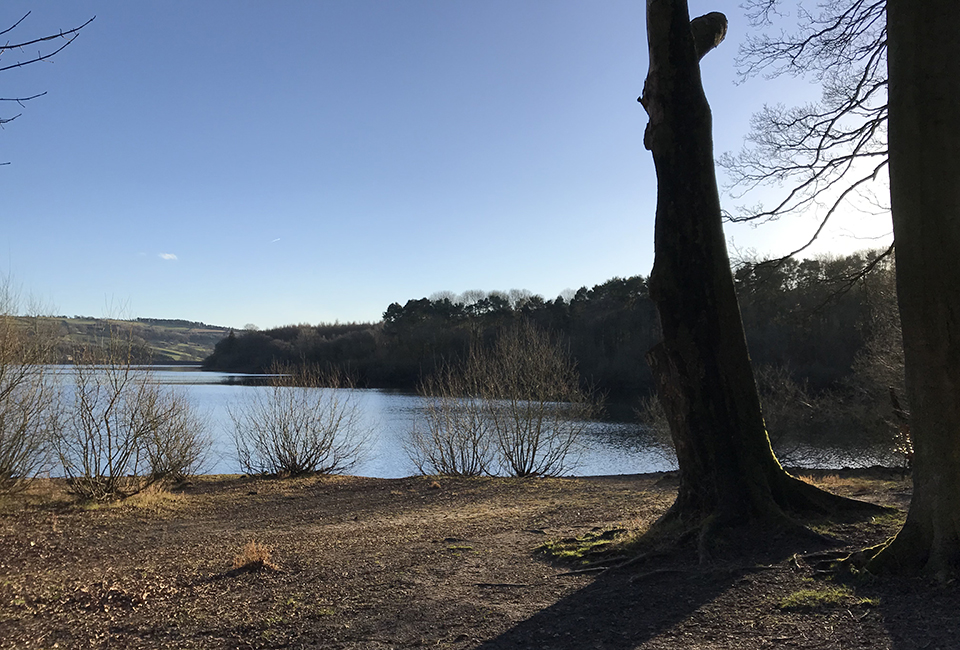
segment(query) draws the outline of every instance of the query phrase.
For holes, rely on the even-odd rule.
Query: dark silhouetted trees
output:
[[[443,294],[389,305],[380,324],[295,325],[259,331],[237,331],[222,339],[204,363],[207,369],[264,373],[274,361],[297,364],[304,360],[323,366],[334,365],[348,371],[361,386],[398,388],[412,391],[439,366],[463,359],[474,340],[491,347],[501,330],[525,318],[569,348],[585,385],[597,388],[613,403],[636,405],[654,389],[650,369],[641,360],[660,337],[655,307],[649,296],[647,278],[634,276],[579,289],[569,301],[561,297],[550,300],[523,292],[512,298],[503,293],[490,300],[487,293]],[[752,360],[756,365],[786,367],[792,378],[816,393],[841,387],[853,371],[855,360],[877,326],[876,314],[896,309],[894,296],[888,291],[893,271],[889,265],[882,265],[863,278],[854,273],[879,253],[866,253],[831,259],[823,258],[774,264],[756,259],[738,264],[734,277]]]

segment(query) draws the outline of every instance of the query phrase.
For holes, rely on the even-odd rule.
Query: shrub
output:
[[[835,395],[813,395],[805,383],[794,380],[788,370],[781,366],[762,366],[754,369],[765,423],[771,445],[779,461],[787,466],[828,466],[840,458],[864,453],[865,447],[850,443],[845,450],[840,442],[853,443],[850,435],[841,432],[840,418],[847,413],[838,407]],[[656,447],[666,451],[674,461],[675,457],[668,421],[659,400],[654,396],[642,401],[637,417],[654,435]]]
[[[639,406],[635,411],[636,419],[646,430],[649,442],[649,451],[656,454],[666,465],[677,468],[677,460],[673,441],[667,417],[662,405],[656,395],[646,396],[641,400]]]
[[[459,367],[445,367],[422,387],[421,392],[429,400],[425,415],[425,426],[412,432],[407,444],[408,454],[420,470],[444,474],[504,473],[515,476],[555,476],[574,469],[587,422],[598,412],[598,404],[579,384],[578,373],[566,350],[548,335],[526,321],[503,331],[491,348],[485,350],[476,343]]]
[[[327,474],[345,472],[361,459],[366,436],[361,419],[362,414],[352,382],[340,372],[324,372],[313,366],[304,365],[296,368],[273,366],[268,387],[251,390],[246,397],[229,408],[238,460],[246,473],[294,476],[315,473]]]
[[[794,380],[786,368],[765,366],[757,369],[756,375],[765,419],[773,448],[781,462],[786,465],[814,467],[845,466],[862,466],[895,461],[895,427],[883,414],[892,412],[886,387],[879,385],[855,368],[855,372],[844,384],[819,393],[812,392],[805,383]]]
[[[475,374],[445,364],[439,371],[424,382],[419,391],[426,404],[422,421],[416,421],[404,448],[420,473],[456,476],[477,476],[489,472],[493,461],[493,448],[485,403],[477,385],[473,382],[476,378]],[[476,362],[467,360],[468,365]]]
[[[104,500],[127,497],[162,479],[181,479],[199,467],[209,443],[204,433],[204,422],[181,392],[155,384],[151,370],[136,364],[142,357],[130,339],[111,331],[109,338],[100,346],[77,351],[72,369],[72,398],[53,442],[55,450],[71,488],[82,497],[95,500]]]
[[[155,481],[183,482],[188,478],[201,472],[212,442],[208,434],[208,419],[198,412],[184,392],[169,387],[163,390],[151,391],[149,398],[150,403],[145,409],[150,423],[144,441],[149,476]]]
[[[49,434],[57,425],[59,392],[55,374],[50,368],[57,339],[57,332],[50,322],[34,317],[17,317],[17,298],[8,279],[0,279],[0,493],[11,492],[23,488],[36,473],[46,467],[49,456]]]
[[[550,337],[526,321],[501,333],[492,353],[483,357],[482,388],[494,434],[500,470],[515,476],[554,476],[575,468],[580,445],[589,420],[598,413],[598,405],[580,386],[576,367],[566,350]]]
[[[55,403],[56,399],[55,390],[45,370],[40,368],[20,366],[12,368],[8,366],[0,369],[0,493],[16,491],[23,488],[32,477],[47,464],[48,452],[48,442],[47,433],[56,420]]]

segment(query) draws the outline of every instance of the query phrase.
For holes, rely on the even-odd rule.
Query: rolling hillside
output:
[[[175,319],[157,319],[141,318],[134,320],[101,319],[81,317],[49,317],[44,319],[58,325],[60,334],[63,338],[64,355],[69,355],[68,351],[79,345],[96,345],[113,331],[132,337],[135,342],[143,344],[153,352],[153,362],[158,363],[199,363],[213,351],[215,344],[227,335],[231,329],[202,323]]]

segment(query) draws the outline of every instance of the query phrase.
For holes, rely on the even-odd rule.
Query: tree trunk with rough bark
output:
[[[944,580],[960,575],[960,128],[957,121],[960,116],[960,3],[956,0],[888,0],[889,146],[891,202],[897,258],[897,280],[914,451],[913,467],[914,491],[906,523],[900,533],[868,563],[869,570],[932,575]]]
[[[821,491],[787,474],[774,456],[766,431],[745,338],[723,232],[713,153],[711,112],[702,87],[698,60],[723,39],[727,19],[715,12],[690,21],[686,0],[647,0],[647,20],[650,68],[640,100],[650,117],[643,143],[653,154],[658,182],[655,235],[655,263],[650,279],[650,291],[659,311],[663,340],[647,355],[658,384],[658,395],[668,418],[681,472],[678,498],[662,522],[681,520],[686,528],[699,529],[701,558],[708,554],[713,533],[725,527],[760,522],[799,527],[786,513],[814,511],[826,513],[851,502]]]

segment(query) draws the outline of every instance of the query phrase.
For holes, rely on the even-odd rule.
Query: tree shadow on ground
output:
[[[844,573],[822,573],[816,558],[825,556],[838,557],[857,550],[858,545],[826,553],[808,540],[775,540],[756,534],[752,545],[743,540],[729,561],[706,566],[697,565],[691,553],[651,561],[648,566],[608,571],[594,581],[477,647],[481,650],[532,648],[543,650],[634,650],[641,647],[662,648],[754,648],[783,647],[859,650],[907,650],[960,648],[960,590],[955,582],[943,586],[923,579],[857,577]],[[808,608],[783,608],[783,598],[806,591],[831,591],[840,587],[851,591],[841,602],[812,605]]]
[[[663,634],[690,616],[704,604],[712,601],[744,576],[745,569],[706,571],[693,570],[667,569],[645,573],[621,571],[604,573],[592,583],[538,613],[497,637],[478,647],[482,650],[494,650],[524,648],[538,648],[544,650],[565,650],[571,648],[612,650],[633,649],[648,640]]]
[[[960,589],[956,583],[941,585],[928,580],[915,578],[880,578],[856,587],[856,595],[871,599],[877,603],[875,608],[881,624],[889,636],[892,650],[943,649],[960,648]]]
[[[771,628],[768,618],[785,588],[793,589],[810,571],[802,569],[796,554],[817,553],[837,546],[837,541],[815,536],[796,536],[780,530],[749,528],[736,530],[726,538],[712,564],[698,565],[696,551],[688,547],[639,565],[607,571],[587,585],[478,647],[482,650],[503,650],[507,648],[536,648],[544,650],[633,650],[655,639],[654,647],[701,648],[724,647],[748,647],[751,642],[775,643],[790,636],[777,636],[788,629],[778,618]]]

